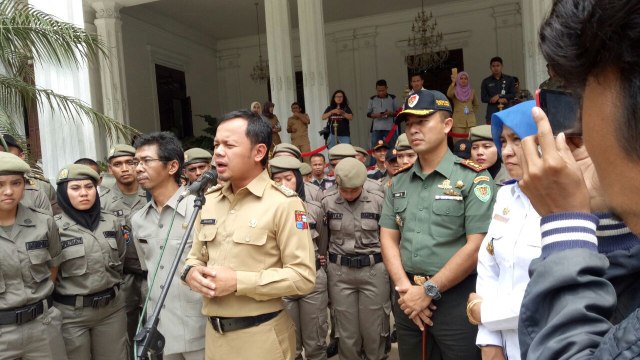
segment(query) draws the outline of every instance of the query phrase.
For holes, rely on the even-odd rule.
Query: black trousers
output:
[[[466,314],[466,304],[469,293],[475,292],[476,280],[475,274],[468,277],[456,286],[443,293],[442,298],[434,303],[437,307],[432,317],[433,327],[426,327],[427,335],[427,360],[466,360],[481,359],[480,350],[475,344],[477,333],[477,327],[469,323]],[[395,293],[393,308],[397,331],[399,355],[401,360],[422,360],[422,332],[404,313],[397,302],[399,295]]]

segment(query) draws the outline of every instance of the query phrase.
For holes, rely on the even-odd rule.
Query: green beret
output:
[[[363,186],[367,178],[367,170],[363,163],[354,158],[345,158],[338,163],[334,172],[338,186],[344,188],[357,188]]]
[[[302,163],[300,167],[300,169],[301,175],[305,176],[310,174],[312,171],[312,169],[310,165],[306,163]]]
[[[185,166],[197,163],[211,163],[212,158],[212,154],[206,150],[199,148],[192,148],[184,152],[184,166]]]
[[[369,155],[367,151],[363,148],[358,146],[354,146],[354,148],[356,152],[361,154],[366,157]]]
[[[31,170],[28,164],[17,156],[8,152],[0,152],[0,175],[21,174],[25,174],[30,172]]]
[[[274,147],[273,154],[272,152],[272,157],[276,157],[276,154],[281,153],[289,154],[294,156],[295,157],[299,160],[303,159],[302,158],[302,154],[300,150],[294,145],[289,143],[280,143]]]
[[[396,145],[395,148],[397,151],[403,151],[412,149],[408,140],[406,133],[402,133],[397,139]]]
[[[111,148],[108,154],[108,159],[109,161],[113,158],[124,156],[135,156],[135,152],[136,152],[135,148],[129,145],[125,144],[117,144]]]
[[[58,174],[56,183],[59,184],[70,181],[75,180],[93,180],[97,183],[99,180],[99,174],[89,167],[85,165],[77,164],[70,164],[60,170]]]
[[[300,170],[301,162],[297,159],[293,157],[289,156],[280,156],[269,160],[269,165],[271,174],[276,174],[282,172],[293,170]]]
[[[354,147],[350,144],[342,143],[343,144],[338,144],[332,147],[329,151],[329,160],[337,160],[349,157],[355,157],[357,153]]]
[[[479,125],[481,126],[476,126],[471,128],[470,131],[470,139],[469,137],[470,142],[481,141],[489,141],[493,142],[493,139],[491,131],[491,125]]]

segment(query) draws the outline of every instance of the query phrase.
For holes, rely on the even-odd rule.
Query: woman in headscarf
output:
[[[458,134],[468,134],[470,128],[476,126],[476,117],[475,115],[479,106],[479,102],[474,90],[469,83],[469,73],[462,71],[456,75],[452,74],[452,82],[447,91],[447,95],[452,101],[454,110],[452,117],[454,122],[451,132]]]
[[[121,221],[111,213],[100,210],[100,202],[96,188],[100,176],[86,165],[72,164],[60,170],[57,180],[57,199],[63,213],[55,216],[56,223],[59,228],[62,252],[60,258],[60,271],[53,296],[54,304],[63,314],[62,332],[69,360],[106,359],[118,360],[127,358],[127,329],[123,295],[119,292],[123,266],[122,260],[125,250],[125,239],[128,234],[121,225]]]
[[[271,151],[277,145],[281,143],[281,139],[279,133],[281,130],[281,126],[278,118],[273,112],[275,104],[267,100],[262,108],[262,116],[266,118],[269,122],[271,126],[272,130],[272,142]]]
[[[470,153],[470,160],[480,165],[486,169],[493,178],[497,186],[501,186],[504,181],[512,179],[503,164],[502,159],[500,159],[499,152],[492,136],[492,130],[491,125],[480,125],[470,129],[470,136],[469,140],[471,144]]]

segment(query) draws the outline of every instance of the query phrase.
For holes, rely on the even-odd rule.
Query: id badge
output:
[[[505,89],[502,89],[501,94],[502,95],[504,96],[506,93]]]
[[[464,109],[464,114],[467,115],[470,113],[468,106],[465,106]]]

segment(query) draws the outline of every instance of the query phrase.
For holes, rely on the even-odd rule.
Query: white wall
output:
[[[129,117],[131,125],[142,132],[160,131],[155,80],[155,64],[171,67],[185,72],[187,95],[191,97],[194,131],[194,135],[199,136],[206,123],[194,114],[207,114],[215,116],[220,115],[217,73],[217,60],[215,54],[215,42],[189,31],[170,21],[165,22],[162,29],[123,14],[122,18],[125,70],[126,68]]]
[[[407,69],[403,59],[407,55],[406,40],[418,8],[408,11],[401,11],[325,24],[329,83],[330,92],[340,88],[346,92],[355,115],[351,127],[353,144],[367,146],[370,119],[366,118],[366,108],[369,97],[375,94],[375,80],[385,78],[389,84],[389,91],[401,98],[407,83]],[[465,70],[470,73],[471,81],[479,96],[481,80],[490,74],[488,61],[492,57],[498,55],[504,58],[504,72],[525,79],[523,41],[520,10],[520,0],[492,0],[474,1],[457,1],[428,8],[437,19],[439,29],[444,35],[443,44],[450,49],[463,48]],[[256,84],[249,79],[249,73],[258,56],[256,36],[219,41],[217,47],[219,55],[225,54],[224,60],[233,59],[234,66],[219,68],[220,79],[238,79],[241,89],[235,89],[229,80],[219,82],[221,96],[231,88],[229,99],[221,100],[222,110],[227,111],[240,106],[244,107],[254,100],[266,101],[266,86]],[[299,71],[299,41],[295,29],[292,35],[294,66]],[[321,114],[309,114],[313,121],[320,121]],[[485,109],[483,104],[478,119],[483,122]]]

